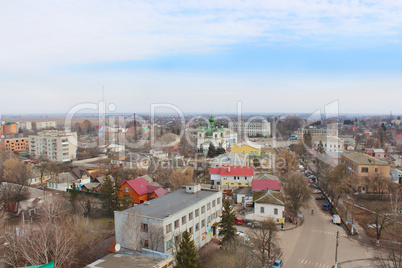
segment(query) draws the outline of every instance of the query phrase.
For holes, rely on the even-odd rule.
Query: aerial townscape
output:
[[[0,0],[0,49],[2,53],[0,64],[0,268],[130,268],[389,268],[402,268],[402,5],[397,1],[362,0],[358,1],[303,0],[281,1],[158,1],[130,0],[100,1]]]

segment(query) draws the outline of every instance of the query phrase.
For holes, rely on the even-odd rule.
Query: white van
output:
[[[341,219],[339,215],[338,214],[334,214],[333,217],[333,223],[336,224],[340,225],[341,223]]]

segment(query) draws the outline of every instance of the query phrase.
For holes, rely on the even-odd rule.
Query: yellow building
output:
[[[245,143],[236,144],[231,146],[231,150],[232,152],[236,152],[243,155],[250,156],[260,156],[261,154],[261,146],[256,144],[253,144],[249,142]]]

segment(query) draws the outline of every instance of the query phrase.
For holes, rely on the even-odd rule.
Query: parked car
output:
[[[326,202],[323,206],[323,210],[327,211],[331,209],[331,204],[327,203]]]
[[[283,267],[283,261],[281,259],[277,259],[276,261],[275,259],[273,266],[272,264],[272,268],[279,268]]]
[[[339,225],[341,224],[341,219],[339,215],[338,214],[334,214],[333,217],[333,223]]]
[[[321,193],[321,190],[317,189],[314,189],[313,192],[315,194]]]
[[[246,234],[242,231],[237,231],[236,234],[237,236],[242,237],[246,237]]]
[[[236,217],[235,219],[235,223],[238,225],[242,225],[243,224],[243,220],[239,217]]]
[[[251,222],[247,223],[247,226],[251,228],[256,228],[261,226],[261,224],[260,223],[255,221],[256,222]]]
[[[318,195],[314,198],[317,200],[325,200],[325,196],[323,195]]]

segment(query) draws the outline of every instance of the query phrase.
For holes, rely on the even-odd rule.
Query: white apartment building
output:
[[[343,152],[344,150],[344,144],[343,140],[335,136],[316,136],[312,137],[313,148],[317,150],[318,146],[320,142],[322,143],[325,150],[325,152]]]
[[[38,130],[52,128],[56,128],[57,126],[57,125],[56,121],[43,121],[41,122],[36,122],[36,129]]]
[[[114,211],[115,223],[116,243],[120,244],[123,248],[133,249],[133,238],[137,237],[141,237],[141,247],[147,248],[149,245],[154,250],[170,254],[174,253],[175,249],[175,245],[180,235],[186,230],[190,232],[197,248],[199,248],[210,242],[212,237],[217,233],[217,227],[212,225],[220,220],[222,205],[222,193],[218,191],[207,189],[201,189],[200,184],[193,184],[185,187],[174,192],[133,207],[123,211]],[[129,236],[132,229],[130,224],[134,222],[137,217],[140,221],[140,228],[139,235]],[[152,237],[155,237],[155,231],[158,235],[158,243],[152,242]]]
[[[240,121],[235,121],[233,122],[229,122],[229,129],[230,129],[237,133],[240,138],[243,138],[244,136],[251,137],[261,136],[264,137],[269,137],[271,134],[271,127],[270,122],[265,121],[263,122],[253,122],[255,121],[248,122]]]
[[[58,162],[66,162],[71,161],[76,159],[77,149],[77,132],[69,132],[52,130],[40,131],[37,135],[30,135],[29,138],[30,147],[29,152],[32,157],[39,158],[41,155],[47,159]]]

